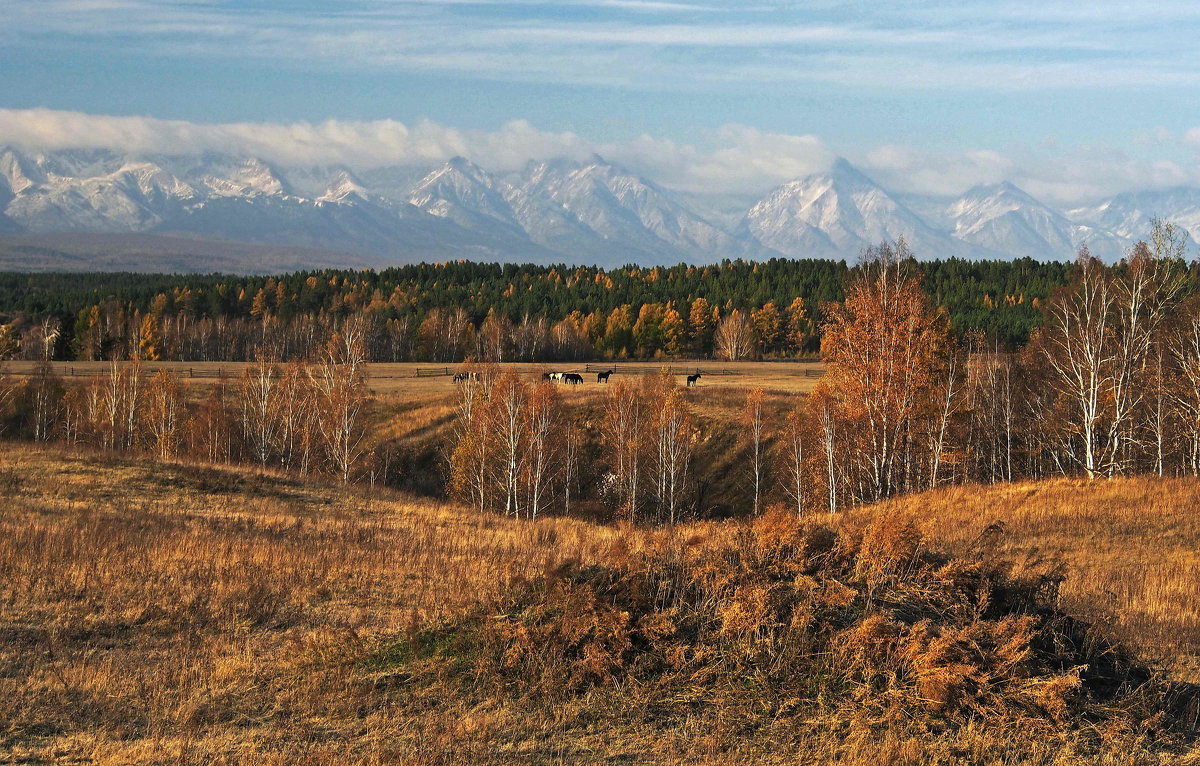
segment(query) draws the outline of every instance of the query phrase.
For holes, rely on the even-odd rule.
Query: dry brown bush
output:
[[[1085,620],[1104,624],[1107,633],[1139,651],[1143,661],[1168,669],[1176,679],[1200,683],[1200,513],[1200,484],[1192,479],[1141,477],[1107,481],[1062,479],[989,486],[967,485],[896,499],[852,511],[841,521],[855,527],[880,519],[902,518],[920,527],[932,546],[966,558],[1010,562],[1019,573],[1052,575],[1046,584],[1059,596],[1058,607]]]
[[[705,739],[716,754],[735,754],[744,743],[796,757],[815,747],[832,759],[860,763],[866,737],[903,739],[908,762],[934,761],[948,741],[992,754],[1003,752],[1005,762],[1090,762],[1174,763],[1186,759],[1192,727],[1174,716],[1193,701],[1194,690],[1172,686],[1131,661],[1119,647],[1045,603],[1044,578],[1014,578],[1008,571],[977,562],[957,561],[926,552],[913,525],[876,520],[861,531],[840,534],[777,510],[752,524],[725,527],[705,541],[668,533],[644,537],[630,559],[618,565],[575,565],[512,590],[466,617],[422,633],[387,658],[413,675],[416,688],[455,689],[481,704],[507,703],[533,720],[559,710],[587,711],[601,728],[679,734],[698,720],[737,719],[736,727],[714,726]]]

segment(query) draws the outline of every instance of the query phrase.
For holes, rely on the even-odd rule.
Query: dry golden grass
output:
[[[686,692],[708,702],[693,713],[680,706],[668,728],[642,693],[585,693],[549,707],[532,707],[471,687],[417,684],[393,654],[422,630],[472,613],[527,579],[591,564],[619,568],[646,549],[726,550],[740,545],[746,528],[736,524],[702,524],[661,532],[619,530],[558,518],[531,523],[471,515],[455,507],[393,494],[343,490],[249,470],[164,464],[85,453],[74,454],[5,443],[0,450],[0,762],[344,764],[348,763],[798,763],[1167,763],[1157,756],[1075,758],[1071,741],[1053,737],[1031,744],[1026,732],[988,729],[976,721],[937,738],[829,717],[800,732],[783,718],[748,737],[743,709],[719,704],[752,690],[734,674]],[[930,497],[963,506],[966,497],[948,490]],[[1049,483],[1047,496],[1065,495],[1080,485]],[[1181,519],[1168,535],[1195,529]]]
[[[494,594],[515,578],[536,576],[566,560],[595,561],[617,542],[617,532],[555,518],[531,524],[468,516],[454,509],[390,496],[371,498],[244,471],[177,466],[70,455],[6,444],[0,454],[0,761],[122,763],[145,762],[296,762],[389,761],[383,742],[419,739],[420,722],[390,716],[369,675],[353,663],[376,645]]]
[[[1070,479],[988,486],[955,486],[859,509],[846,516],[850,524],[883,514],[917,518],[932,545],[959,555],[1010,559],[1019,571],[1060,571],[1065,578],[1060,588],[1062,608],[1089,620],[1108,624],[1111,633],[1139,651],[1147,661],[1161,663],[1180,679],[1200,682],[1200,480],[1142,477],[1093,482]]]

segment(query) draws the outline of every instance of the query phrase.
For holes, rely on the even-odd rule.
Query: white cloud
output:
[[[976,150],[957,153],[945,152],[919,151],[903,146],[885,145],[868,152],[861,161],[864,169],[886,187],[897,191],[942,196],[957,195],[974,185],[995,183],[1011,179],[1019,171],[1013,160],[1002,153],[990,150]]]
[[[252,156],[283,165],[344,165],[357,169],[395,165],[427,165],[463,155],[494,171],[517,170],[530,161],[561,157],[582,160],[595,153],[648,175],[666,185],[697,191],[716,189],[754,192],[794,177],[826,169],[835,155],[815,136],[794,136],[766,133],[744,126],[726,126],[712,136],[717,149],[702,151],[696,147],[646,135],[624,142],[591,142],[573,133],[542,131],[524,120],[514,120],[493,131],[464,130],[427,121],[409,125],[393,120],[206,124],[141,117],[96,115],[46,109],[17,110],[0,108],[0,143],[37,151],[77,148],[107,149],[125,153],[178,155],[209,152]]]
[[[984,150],[957,152],[917,151],[907,147],[883,146],[868,152],[859,160],[863,168],[886,187],[897,191],[946,197],[959,195],[974,185],[1010,181],[1038,199],[1051,204],[1071,205],[1089,203],[1125,191],[1168,188],[1181,185],[1200,185],[1200,165],[1164,159],[1136,159],[1119,150],[1102,145],[1060,149],[1052,142],[1036,149],[1020,148],[1007,152]]]
[[[439,162],[459,154],[475,157],[498,169],[510,169],[538,157],[587,155],[582,143],[574,134],[539,131],[523,120],[510,122],[495,132],[467,131],[423,121],[410,125],[395,120],[208,124],[140,117],[95,115],[47,109],[14,110],[0,108],[0,143],[36,150],[93,148],[140,154],[184,154],[212,152],[251,156],[286,165],[340,164],[359,168]]]
[[[703,147],[644,134],[623,142],[595,142],[571,132],[546,132],[524,120],[513,120],[492,131],[466,130],[427,121],[408,124],[393,120],[274,123],[198,123],[131,116],[111,116],[45,109],[0,109],[0,145],[10,144],[31,152],[75,148],[106,149],[134,155],[184,155],[208,152],[255,157],[284,166],[344,165],[357,170],[395,165],[428,166],[461,155],[497,172],[517,170],[530,161],[564,157],[582,161],[595,152],[670,188],[691,192],[743,195],[761,194],[787,180],[826,170],[838,155],[818,136],[770,133],[746,125],[727,125],[706,136]],[[989,149],[938,152],[888,144],[849,157],[885,187],[900,192],[950,197],[975,185],[1011,181],[1046,202],[1069,204],[1091,201],[1120,191],[1200,184],[1200,164],[1160,159],[1135,159],[1104,145],[1061,150],[1052,144],[1003,152]],[[1188,132],[1179,142],[1200,148],[1199,127]]]

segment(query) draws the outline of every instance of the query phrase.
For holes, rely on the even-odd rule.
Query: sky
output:
[[[346,164],[352,167],[425,163],[464,153],[486,167],[505,170],[544,156],[602,154],[683,191],[751,194],[824,167],[842,155],[897,191],[950,196],[977,184],[1008,180],[1049,201],[1081,204],[1120,191],[1200,183],[1200,3],[1169,0],[1154,2],[1007,0],[828,2],[669,0],[498,1],[441,0],[0,0],[0,142],[31,148],[98,146],[129,151],[186,153],[199,150],[250,152],[277,162]]]

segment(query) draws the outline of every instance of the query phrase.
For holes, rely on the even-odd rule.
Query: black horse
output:
[[[610,368],[608,371],[602,372],[597,373],[597,383],[603,383],[607,384],[609,380],[609,377],[613,374],[614,370]]]
[[[695,374],[687,376],[686,381],[686,387],[695,387],[702,376],[698,370]]]
[[[584,382],[582,375],[575,373],[567,373],[562,376],[563,383],[574,385],[582,384]]]

